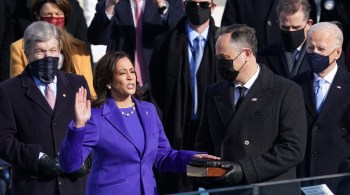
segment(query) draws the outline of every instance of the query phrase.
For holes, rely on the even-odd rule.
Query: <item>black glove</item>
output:
[[[88,157],[83,163],[82,167],[78,170],[74,172],[67,174],[68,177],[72,179],[76,179],[85,175],[88,173],[89,173],[89,171],[91,167],[91,159]]]
[[[218,186],[229,186],[241,183],[243,178],[243,172],[240,164],[236,162],[232,162],[228,163],[223,163],[218,166],[224,169],[228,169],[228,172],[224,173],[226,174],[216,179],[215,182]]]
[[[38,160],[38,170],[44,174],[48,177],[51,178],[55,178],[61,175],[62,171],[58,161],[50,157],[46,154],[42,154],[44,155]]]
[[[220,168],[225,169],[229,171],[232,166],[233,166],[233,162],[229,161],[214,160],[204,159],[199,159],[193,158],[188,164],[188,165],[196,167],[209,167]],[[198,184],[198,185],[203,187],[207,189],[223,186],[225,186],[219,183],[217,183],[217,179],[219,178],[211,177],[196,177],[195,180]]]

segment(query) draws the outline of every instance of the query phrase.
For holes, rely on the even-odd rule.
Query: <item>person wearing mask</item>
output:
[[[66,7],[66,12],[70,14],[65,16],[64,28],[74,37],[78,39],[87,43],[88,42],[87,37],[87,27],[86,22],[84,16],[83,10],[80,6],[78,0],[50,0],[47,2],[51,2],[55,4],[58,4],[60,8]],[[15,41],[23,37],[24,30],[33,22],[38,20],[32,11],[32,7],[36,0],[10,0],[15,4],[14,9],[13,19],[15,20],[14,29],[14,35]]]
[[[307,147],[304,160],[298,167],[298,177],[308,177],[333,174],[337,174],[337,168],[342,159],[350,156],[350,146],[344,138],[349,127],[350,89],[350,77],[347,71],[339,67],[338,60],[342,52],[343,34],[337,25],[327,22],[323,22],[312,25],[308,32],[307,47],[307,58],[312,70],[297,77],[296,81],[301,85],[304,93],[308,131]],[[329,186],[333,190],[334,185],[330,183]]]
[[[258,54],[258,62],[265,65],[276,74],[284,77],[290,79],[311,69],[305,56],[306,50],[306,44],[307,32],[313,22],[310,16],[311,7],[308,0],[280,0],[277,6],[276,10],[279,20],[279,25],[281,37],[280,41],[271,45],[259,49]]]
[[[138,195],[145,194],[158,194],[153,167],[162,170],[178,172],[185,172],[186,166],[193,158],[218,160],[218,157],[193,151],[175,150],[170,147],[154,105],[148,102],[139,100],[135,69],[128,56],[121,52],[110,52],[100,59],[95,69],[94,76],[94,84],[98,97],[90,103],[87,99],[87,91],[82,87],[77,91],[75,99],[75,119],[70,123],[68,133],[62,144],[60,155],[60,163],[64,171],[69,172],[78,170],[89,154],[93,152],[93,166],[90,173],[87,188],[87,195],[101,194],[105,195],[122,194]]]
[[[45,21],[59,27],[60,39],[62,43],[59,65],[59,69],[67,72],[85,76],[88,83],[93,97],[95,96],[93,85],[91,58],[89,52],[88,46],[82,41],[73,37],[72,35],[65,30],[64,26],[67,19],[71,14],[72,9],[69,1],[65,0],[59,0],[55,1],[49,0],[34,0],[32,8],[32,12],[36,19],[40,21]],[[27,59],[23,49],[23,39],[20,39],[15,42],[11,44],[10,74],[10,77],[14,77],[22,73],[28,63],[28,59]]]
[[[172,147],[176,149],[186,149],[193,150],[195,139],[198,129],[201,112],[202,98],[206,87],[210,84],[217,82],[221,79],[217,67],[217,59],[215,55],[215,33],[217,28],[211,15],[215,8],[215,3],[211,0],[187,0],[183,2],[183,8],[186,14],[174,29],[156,38],[154,51],[152,56],[149,70],[151,81],[151,94],[162,113],[162,122],[165,128],[166,134]],[[169,173],[161,173],[160,188],[165,193],[172,193],[192,190],[192,180],[185,175],[181,175]]]
[[[137,74],[138,84],[143,90],[148,91],[149,85],[149,77],[148,68],[150,63],[150,59],[153,51],[154,41],[156,36],[173,28],[178,22],[183,15],[181,8],[181,4],[182,0],[173,0],[169,1],[165,0],[101,0],[96,6],[96,13],[88,29],[88,39],[91,44],[100,45],[107,45],[107,51],[122,51],[128,54],[133,60]]]
[[[218,187],[249,184],[287,179],[292,179],[296,177],[296,165],[303,160],[306,143],[306,120],[304,103],[301,88],[296,83],[274,74],[264,66],[257,64],[256,60],[257,46],[257,41],[254,29],[243,24],[237,24],[219,29],[216,44],[216,54],[218,58],[219,70],[224,80],[208,86],[205,93],[200,125],[195,144],[195,150],[207,152],[220,157],[225,161],[232,161],[233,164],[225,175],[213,181],[213,186]],[[286,185],[282,186],[288,194],[296,194],[301,191],[294,184],[290,184],[290,189],[286,191]],[[278,186],[266,187],[266,194],[280,194],[275,191]]]
[[[88,89],[85,77],[67,73],[57,69],[58,65],[61,45],[58,31],[54,25],[41,21],[29,25],[24,34],[23,41],[23,48],[29,63],[23,72],[18,76],[7,80],[0,83],[0,157],[12,165],[11,194],[16,195],[85,195],[86,175],[91,164],[90,157],[83,163],[78,171],[70,174],[63,172],[58,162],[60,147],[62,141],[67,132],[68,123],[74,118],[74,99],[75,92],[82,86]]]

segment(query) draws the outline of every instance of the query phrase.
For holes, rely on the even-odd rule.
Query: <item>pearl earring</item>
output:
[[[110,89],[111,89],[111,85],[107,85],[107,88]]]

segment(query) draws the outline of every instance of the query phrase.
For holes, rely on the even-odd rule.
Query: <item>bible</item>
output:
[[[192,159],[189,163],[186,168],[187,176],[196,177],[218,177],[223,176],[228,170],[230,166],[231,168],[232,162],[226,161],[202,159]]]

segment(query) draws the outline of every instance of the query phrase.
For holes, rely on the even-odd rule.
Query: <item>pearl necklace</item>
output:
[[[122,111],[121,110],[121,114],[127,117],[128,117],[133,114],[136,109],[135,106],[134,102],[132,100],[132,111],[131,109],[130,113],[125,113]]]

